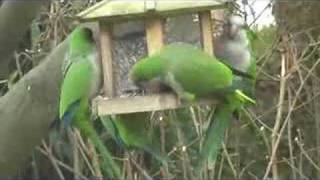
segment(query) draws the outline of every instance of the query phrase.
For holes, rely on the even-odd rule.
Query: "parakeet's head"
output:
[[[87,49],[91,49],[93,47],[92,45],[94,42],[93,33],[89,28],[85,27],[77,27],[72,33],[71,35],[70,46],[71,49],[78,49],[81,51],[83,51]]]
[[[142,59],[137,62],[132,68],[129,75],[131,80],[137,85],[140,86],[144,84],[144,82],[150,81],[156,79],[160,77],[161,73],[165,72],[164,71],[165,65],[165,60],[162,58],[156,55],[153,55],[153,56]]]
[[[72,33],[72,37],[71,35],[72,40],[80,39],[84,38],[84,39],[92,41],[93,39],[93,34],[91,30],[89,28],[85,27],[77,27]]]
[[[241,16],[236,15],[233,15],[228,18],[228,20],[224,23],[223,28],[223,33],[226,35],[230,38],[236,38],[236,36],[238,36],[240,31],[245,28],[246,25],[244,21]]]

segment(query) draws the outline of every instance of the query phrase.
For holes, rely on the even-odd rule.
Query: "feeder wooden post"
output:
[[[211,14],[210,10],[206,10],[208,11],[199,12],[199,17],[201,36],[201,40],[204,51],[205,51],[211,55],[213,55],[213,46],[212,29]]]
[[[145,22],[146,26],[146,32],[147,42],[148,54],[151,55],[160,50],[163,45],[163,19],[160,17],[152,16],[154,17],[150,17],[146,18]]]
[[[99,22],[100,36],[101,56],[101,60],[103,73],[103,85],[104,95],[110,98],[114,97],[115,95],[115,87],[113,73],[112,52],[112,25],[104,23],[105,22]]]

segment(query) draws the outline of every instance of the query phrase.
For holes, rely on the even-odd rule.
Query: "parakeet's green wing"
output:
[[[226,66],[215,58],[204,52],[200,49],[194,46],[184,43],[172,43],[172,44],[165,46],[160,52],[159,56],[164,59],[168,59],[168,66],[167,71],[173,74],[176,81],[182,86],[185,91],[195,94],[200,97],[206,95],[211,94],[215,91],[219,91],[232,85],[232,71]]]
[[[169,86],[179,95],[186,95],[190,97],[193,95],[198,97],[211,95],[216,91],[220,91],[232,85],[232,71],[225,65],[195,46],[184,43],[173,43],[163,47],[160,52],[154,55],[137,62],[131,70],[131,79],[137,84],[142,81],[151,81],[156,79]]]
[[[88,97],[90,92],[91,83],[92,83],[91,79],[93,71],[92,66],[88,61],[85,56],[79,56],[79,60],[70,66],[66,74],[62,85],[62,89],[60,97],[59,116],[61,119],[64,115],[69,109],[72,104],[84,97]]]

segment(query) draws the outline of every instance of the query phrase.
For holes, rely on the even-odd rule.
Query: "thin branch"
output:
[[[278,108],[275,120],[275,124],[272,133],[272,151],[274,151],[275,145],[277,138],[277,136],[276,136],[280,128],[282,117],[283,109],[283,105],[285,93],[286,85],[286,76],[285,78],[286,70],[286,61],[288,57],[286,55],[287,52],[282,52],[281,55],[281,69],[280,88],[278,104]],[[278,172],[276,154],[275,154],[271,160],[272,162],[272,173],[274,178],[277,179],[278,177]]]
[[[65,180],[65,178],[55,159],[50,148],[47,146],[45,141],[42,141],[42,144],[44,148],[47,153],[47,156],[51,162],[58,175],[61,180]]]
[[[76,172],[73,171],[73,168],[62,162],[54,157],[52,157],[58,165],[62,167],[70,172],[75,174]],[[36,149],[44,155],[47,156],[49,155],[48,152],[43,149],[39,147]],[[79,176],[80,177],[84,180],[90,180],[82,174],[78,174]]]

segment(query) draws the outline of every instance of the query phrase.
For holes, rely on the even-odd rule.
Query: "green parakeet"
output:
[[[244,21],[238,16],[232,16],[223,24],[223,33],[214,40],[214,51],[215,57],[219,59],[227,65],[242,72],[249,74],[252,78],[251,79],[238,76],[234,77],[233,83],[234,87],[242,91],[247,95],[254,96],[256,71],[256,62],[250,48],[250,42],[247,35],[253,37],[250,31],[246,31]],[[225,131],[229,125],[230,121],[233,117],[234,114],[238,115],[240,109],[246,101],[245,99],[239,101],[234,95],[230,95],[223,102],[218,105],[207,130],[206,136],[203,143],[203,147],[201,154],[200,163],[208,159],[209,164],[213,163],[216,159],[224,136]],[[252,103],[252,100],[246,100]]]
[[[184,43],[173,43],[163,47],[160,52],[149,57],[147,57],[141,60],[134,65],[130,73],[131,78],[139,87],[149,83],[152,81],[157,81],[171,88],[180,98],[188,101],[192,101],[196,98],[202,97],[213,96],[218,93],[219,94],[224,93],[232,87],[233,74],[231,70],[225,65],[213,57],[194,46]]]
[[[243,90],[243,92],[251,97],[254,97],[255,84],[256,76],[256,60],[252,50],[251,51],[250,42],[257,36],[247,27],[246,27],[245,23],[241,17],[236,15],[234,15],[229,17],[223,25],[223,30],[222,34],[215,39],[214,44],[214,53],[215,57],[219,59],[226,64],[233,68],[248,74],[254,78],[250,79],[241,77],[236,77],[234,83],[238,85],[239,89]]]
[[[103,159],[102,169],[109,175],[116,178],[120,178],[120,171],[111,156],[111,155],[100,139],[99,136],[95,130],[91,120],[90,101],[98,92],[101,84],[101,75],[97,55],[97,50],[94,42],[92,30],[83,27],[79,27],[74,30],[71,35],[68,53],[66,57],[67,62],[64,68],[64,77],[61,89],[59,112],[59,117],[63,122],[66,128],[70,125],[78,128],[83,135],[91,140],[101,154]]]
[[[192,101],[197,98],[208,97],[215,97],[221,100],[220,106],[221,110],[220,118],[223,123],[227,126],[231,118],[234,111],[245,101],[251,101],[251,99],[245,96],[241,91],[237,90],[233,83],[234,79],[233,71],[224,64],[214,57],[191,45],[183,43],[173,43],[163,47],[160,52],[144,59],[135,64],[130,73],[131,79],[138,85],[143,85],[152,81],[157,81],[171,88],[181,98],[188,101]],[[226,128],[222,126],[215,127],[209,126],[205,139],[204,146],[201,152],[199,163],[200,164],[211,156],[213,152],[217,149],[219,150],[223,134]],[[215,143],[220,145],[215,147],[211,145]]]
[[[159,138],[154,133],[151,121],[151,113],[145,112],[140,113],[134,113],[117,115],[107,116],[101,116],[100,118],[108,132],[120,147],[126,150],[132,151],[130,150],[146,151],[158,160],[164,162],[167,158],[163,155],[160,154],[160,147]],[[114,45],[113,57],[117,64],[118,69],[116,79],[116,87],[118,95],[125,94],[129,92],[137,90],[137,87],[128,79],[128,72],[133,64],[145,54],[146,50],[146,44],[144,31],[140,31],[144,27],[138,25],[139,29],[127,29],[133,25],[129,23],[122,26],[119,32],[115,36],[113,45]],[[123,28],[128,28],[123,31],[121,29]]]

